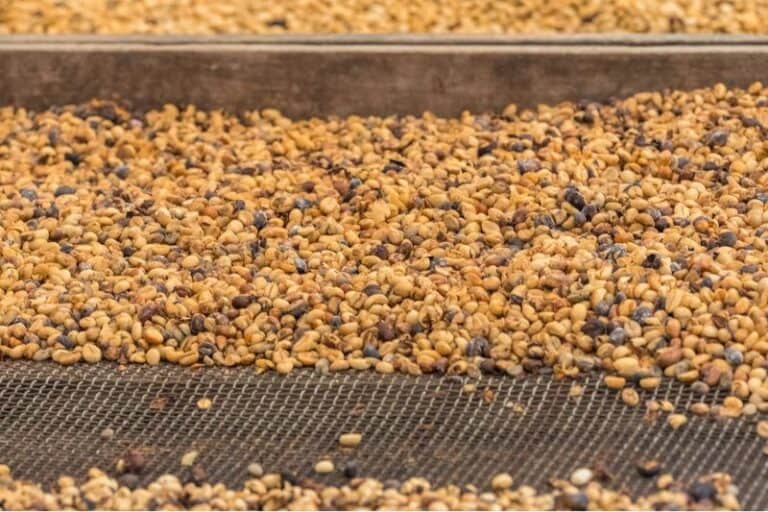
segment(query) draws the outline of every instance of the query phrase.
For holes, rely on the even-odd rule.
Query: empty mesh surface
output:
[[[16,476],[49,485],[62,473],[82,478],[92,465],[112,472],[116,461],[130,449],[142,450],[147,462],[141,478],[143,484],[168,471],[186,478],[190,470],[179,465],[182,454],[195,449],[211,480],[239,487],[247,477],[247,465],[259,461],[267,471],[292,471],[299,479],[310,478],[323,483],[344,483],[340,473],[321,477],[311,471],[318,458],[330,456],[339,468],[352,457],[359,463],[361,475],[386,480],[422,476],[437,484],[473,484],[486,488],[492,475],[507,470],[519,482],[545,488],[548,478],[567,475],[576,467],[603,465],[614,478],[612,485],[636,495],[653,490],[653,480],[638,476],[634,463],[654,457],[683,482],[705,473],[721,471],[732,473],[744,508],[768,508],[768,458],[761,454],[762,442],[755,434],[754,419],[718,420],[690,416],[687,426],[674,432],[661,417],[654,424],[644,420],[645,407],[627,408],[615,393],[598,384],[602,376],[596,373],[581,380],[585,392],[578,398],[567,397],[572,381],[558,381],[547,375],[519,378],[485,376],[478,381],[466,378],[345,373],[325,375],[303,370],[284,377],[276,374],[256,375],[251,368],[194,370],[177,367],[130,367],[122,369],[110,364],[64,368],[50,363],[0,362],[0,462],[11,465]],[[718,392],[703,397],[678,384],[667,381],[653,393],[643,393],[643,399],[669,399],[682,411],[693,401],[716,401]],[[338,447],[338,435],[353,431],[364,433],[362,445],[352,452]],[[199,410],[195,402],[204,396],[214,400],[211,409]],[[108,426],[116,432],[112,441],[102,441],[99,433]],[[477,392],[467,393],[463,388],[468,381],[477,384]]]

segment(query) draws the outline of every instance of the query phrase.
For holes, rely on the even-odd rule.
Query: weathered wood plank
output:
[[[645,90],[701,87],[721,81],[737,87],[768,78],[768,44],[758,40],[718,43],[679,44],[667,42],[591,43],[577,44],[547,40],[543,42],[446,43],[368,42],[339,44],[328,41],[321,43],[242,42],[187,38],[182,42],[110,41],[47,40],[11,37],[0,40],[0,103],[39,109],[55,104],[82,102],[94,97],[122,99],[139,110],[171,102],[232,111],[275,106],[292,117],[358,114],[416,114],[429,110],[441,115],[455,115],[466,108],[475,111],[499,110],[512,101],[525,106],[569,100],[603,100]]]

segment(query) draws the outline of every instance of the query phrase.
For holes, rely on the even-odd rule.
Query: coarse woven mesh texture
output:
[[[321,477],[312,473],[313,464],[322,457],[331,457],[339,468],[352,457],[359,463],[360,474],[384,480],[423,476],[435,484],[473,484],[486,489],[493,474],[507,470],[519,482],[545,489],[549,477],[566,477],[575,467],[603,465],[614,478],[612,485],[636,495],[653,490],[653,479],[640,478],[635,467],[636,461],[656,458],[683,483],[708,472],[723,471],[733,474],[743,508],[768,508],[768,458],[761,453],[763,442],[757,437],[753,419],[726,420],[692,417],[684,428],[673,432],[661,416],[654,424],[644,420],[645,407],[628,408],[615,393],[601,385],[599,373],[583,377],[584,394],[574,399],[568,396],[572,381],[558,381],[547,375],[520,378],[485,376],[481,380],[453,377],[382,375],[361,372],[324,375],[308,370],[282,376],[271,373],[257,376],[250,368],[192,370],[179,367],[119,367],[111,364],[65,367],[46,363],[0,362],[0,462],[12,466],[15,476],[49,485],[64,473],[81,479],[92,465],[114,472],[115,462],[130,449],[141,450],[147,459],[142,484],[168,471],[187,478],[191,470],[180,466],[181,455],[195,449],[211,481],[239,487],[247,477],[247,465],[258,460],[267,471],[292,471],[299,479],[310,478],[321,483],[343,484],[344,478],[340,473]],[[703,398],[680,384],[665,382],[655,392],[642,394],[643,399],[669,399],[681,411],[697,400],[713,402],[724,397],[715,392]],[[355,450],[342,449],[336,441],[341,432],[362,432],[364,442]],[[200,410],[195,403],[206,396],[214,401],[209,410]],[[116,432],[112,440],[102,441],[99,433],[108,426]],[[463,384],[477,383],[477,392],[468,393]]]

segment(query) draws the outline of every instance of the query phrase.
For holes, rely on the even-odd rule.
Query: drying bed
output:
[[[738,0],[726,2],[646,0],[642,2],[602,1],[563,1],[529,0],[517,2],[490,0],[384,0],[285,0],[278,2],[263,0],[239,0],[219,3],[202,0],[179,0],[156,2],[145,0],[5,0],[0,11],[0,33],[190,34],[379,33],[411,32],[448,33],[574,33],[597,32],[682,33],[765,33],[768,8],[762,1]]]
[[[762,411],[765,407],[765,265],[764,90],[751,79],[764,63],[764,47],[757,41],[644,42],[632,41],[437,42],[357,40],[337,55],[338,42],[282,41],[27,40],[0,42],[6,79],[0,85],[1,111],[4,221],[2,355],[10,360],[2,368],[2,450],[15,476],[50,486],[62,472],[80,479],[95,465],[130,487],[146,485],[163,473],[239,487],[254,462],[312,490],[320,483],[344,486],[350,457],[362,475],[386,481],[421,475],[435,485],[487,486],[500,471],[539,488],[584,466],[611,488],[647,496],[659,482],[639,476],[636,464],[654,459],[683,482],[682,506],[691,506],[712,488],[692,487],[696,476],[722,471],[732,474],[742,507],[765,505]],[[300,116],[421,112],[434,106],[443,115],[335,118],[290,121],[266,106]],[[609,102],[611,94],[672,86],[674,80],[707,90],[648,93]],[[382,65],[399,78],[394,89],[370,100],[381,88],[373,71]],[[147,68],[120,87],[100,73],[131,71],[143,58]],[[561,101],[583,94],[590,100],[524,110],[544,94]],[[338,447],[339,434],[362,432],[361,446],[351,452]],[[463,73],[422,83],[419,70],[439,74],[463,63]],[[675,79],[649,72],[672,63],[691,67]],[[120,88],[121,99],[45,109],[94,96],[109,97]],[[723,497],[697,505],[735,506],[725,482]],[[573,60],[566,85],[555,66]],[[546,77],[551,88],[531,86]]]
[[[671,377],[705,392],[716,386],[730,391],[720,413],[734,417],[768,409],[766,229],[768,210],[763,115],[768,96],[760,83],[745,90],[716,87],[685,92],[643,93],[607,104],[569,103],[520,111],[512,104],[501,113],[445,119],[435,116],[290,120],[271,109],[234,115],[170,106],[140,115],[100,100],[33,114],[12,107],[0,113],[0,174],[4,189],[1,350],[6,357],[69,364],[107,360],[123,363],[252,366],[285,374],[303,365],[325,371],[374,369],[379,372],[477,374],[482,371],[514,375],[547,367],[561,377],[601,368],[610,372],[605,384],[619,390],[632,383],[649,390]],[[626,402],[637,404],[636,393],[625,390]]]

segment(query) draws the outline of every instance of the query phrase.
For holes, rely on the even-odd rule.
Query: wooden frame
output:
[[[745,36],[642,36],[620,35],[528,37],[392,35],[380,36],[316,36],[299,35],[275,37],[241,36],[194,37],[98,36],[0,36],[0,104],[40,109],[51,105],[82,102],[94,97],[118,98],[137,109],[153,108],[166,103],[189,104],[232,111],[269,107],[278,108],[292,117],[361,114],[419,114],[427,109],[441,115],[455,115],[466,109],[474,111],[497,111],[512,102],[525,106],[569,100],[606,100],[644,90],[699,87],[721,82],[737,87],[768,78],[768,38]]]

